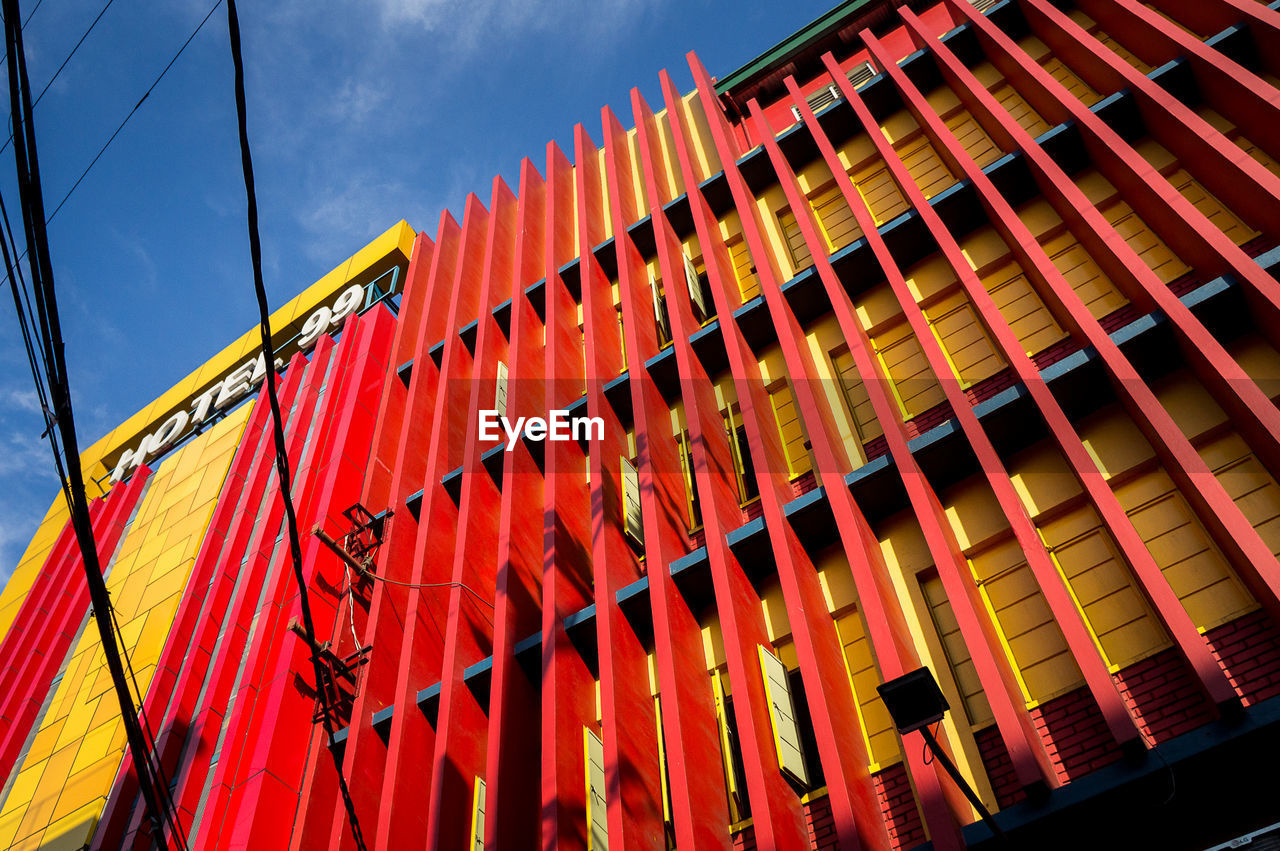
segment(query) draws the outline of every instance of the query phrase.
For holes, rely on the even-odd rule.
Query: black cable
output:
[[[276,387],[276,375],[273,367],[265,370],[264,387],[271,407],[277,474],[281,498],[284,504],[290,552],[302,618],[314,670],[317,699],[321,705],[320,716],[328,745],[333,739],[333,719],[326,689],[324,665],[320,657],[310,604],[308,587],[304,575],[296,514],[291,495],[291,479],[282,417]],[[258,304],[263,357],[266,364],[274,364],[275,360],[271,338],[270,317],[263,275],[256,194],[251,152],[247,128],[247,114],[240,32],[235,0],[226,0],[229,36],[234,72],[235,98],[240,149],[246,193],[248,234],[255,292]],[[349,824],[357,847],[363,850],[366,846],[338,755],[330,748]]]
[[[45,221],[50,223],[114,140],[160,82],[219,6],[223,0],[215,0],[214,4],[142,96],[103,145]]]
[[[33,108],[39,104],[45,94],[68,64],[88,36],[114,1],[108,0],[93,21],[80,37],[76,44],[68,54],[32,104]],[[5,151],[13,140],[12,129],[9,138],[0,149],[0,155]],[[34,9],[30,15],[34,15]],[[30,18],[29,14],[28,23]]]
[[[101,569],[89,513],[81,469],[51,263],[40,180],[28,74],[23,45],[18,0],[3,0],[10,106],[15,129],[14,138],[15,164],[34,295],[40,326],[40,337],[48,365],[47,376],[52,413],[65,457],[60,460],[52,431],[49,436],[60,475],[65,461],[65,480],[72,524],[81,553],[90,599],[104,654],[120,707],[121,715],[157,844],[167,850],[162,827],[163,805],[154,787],[155,779],[150,770],[149,751],[133,706],[110,614],[110,601]]]

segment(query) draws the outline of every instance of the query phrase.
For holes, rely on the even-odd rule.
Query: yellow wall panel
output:
[[[107,582],[121,624],[120,637],[136,672],[139,687],[146,691],[167,636],[176,607],[251,407],[244,406],[173,453],[156,470],[125,536]],[[0,824],[13,815],[20,819],[15,838],[22,842],[39,836],[41,843],[83,843],[84,812],[95,818],[100,811],[123,752],[125,737],[110,677],[101,654],[97,631],[90,627],[82,635],[37,732],[37,740],[57,732],[55,748],[46,763],[32,763],[33,752],[21,768],[23,785],[9,795],[0,814]],[[184,534],[168,539],[163,533],[171,524]],[[194,524],[181,517],[195,517]]]
[[[1028,356],[1036,354],[1065,337],[1066,333],[1060,326],[1019,265],[1013,261],[985,275],[981,281]]]

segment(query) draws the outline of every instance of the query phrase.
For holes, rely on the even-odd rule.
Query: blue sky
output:
[[[657,74],[665,66],[683,91],[693,87],[684,54],[696,49],[711,74],[723,76],[830,8],[836,0],[748,4],[623,0],[525,0],[241,1],[240,12],[268,294],[273,307],[286,301],[400,218],[433,235],[442,208],[460,213],[468,191],[486,198],[495,173],[516,187],[521,157],[542,163],[546,141],[555,138],[570,155],[573,125],[580,122],[600,142],[600,107],[607,103],[630,125],[629,89],[636,84],[655,109],[661,101]],[[219,9],[49,226],[79,437],[86,447],[255,324],[224,8]],[[213,0],[115,1],[35,111],[46,208],[51,210],[211,6]],[[0,297],[0,581],[5,581],[58,489],[19,338],[10,295]],[[43,0],[25,31],[33,90],[41,90],[106,0]],[[16,215],[12,150],[0,154],[0,190]]]

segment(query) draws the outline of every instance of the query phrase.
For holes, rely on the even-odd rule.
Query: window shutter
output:
[[[608,851],[606,788],[603,747],[601,739],[588,727],[583,727],[584,739],[585,765],[587,799],[586,800],[586,817],[589,851]]]
[[[508,366],[503,362],[498,362],[497,367],[495,397],[495,402],[494,407],[500,417],[506,417],[507,413],[508,385]]]
[[[473,808],[471,838],[471,848],[475,851],[483,851],[485,843],[485,835],[484,831],[486,787],[484,779],[477,776],[474,785]]]
[[[758,645],[759,655],[769,708],[780,769],[806,788],[809,784],[808,774],[804,764],[803,752],[788,681],[788,673],[784,664],[763,645]]]
[[[721,672],[717,670],[712,672],[712,679],[716,714],[719,731],[726,787],[733,810],[732,816],[735,821],[740,819],[744,809],[733,759],[734,748],[727,717],[727,706]]]
[[[640,498],[640,489],[638,473],[634,465],[624,456],[620,456],[621,483],[625,533],[637,543],[643,545],[643,528]]]
[[[869,82],[877,75],[874,67],[870,61],[865,61],[855,66],[848,71],[846,75],[852,85],[855,89],[859,88]]]
[[[672,338],[664,302],[659,292],[658,284],[651,273],[649,279],[653,300],[655,319],[659,333],[659,344],[663,345]]]
[[[699,318],[704,319],[710,315],[707,308],[706,301],[698,275],[692,261],[687,254],[682,254],[685,276],[691,300],[699,312]]]
[[[668,768],[665,750],[665,738],[662,718],[661,701],[660,696],[655,695],[654,700],[658,750],[659,754],[661,790],[664,823],[670,824],[672,820],[671,801],[668,774]]]
[[[999,0],[970,0],[971,5],[979,12],[984,13],[996,5]]]

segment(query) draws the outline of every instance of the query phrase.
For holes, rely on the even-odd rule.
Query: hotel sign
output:
[[[256,357],[248,358],[217,378],[142,437],[130,448],[125,449],[117,458],[109,481],[113,485],[128,476],[140,465],[161,455],[209,421],[226,412],[258,387],[266,376],[265,358],[260,351]],[[276,349],[275,370],[282,370],[293,353],[309,351],[323,334],[339,329],[347,317],[373,304],[377,299],[394,294],[397,274],[386,291],[376,287],[385,275],[368,284],[351,284],[341,291],[331,304],[323,304],[313,309],[294,336],[283,340],[272,340]],[[372,297],[366,298],[366,288]]]

